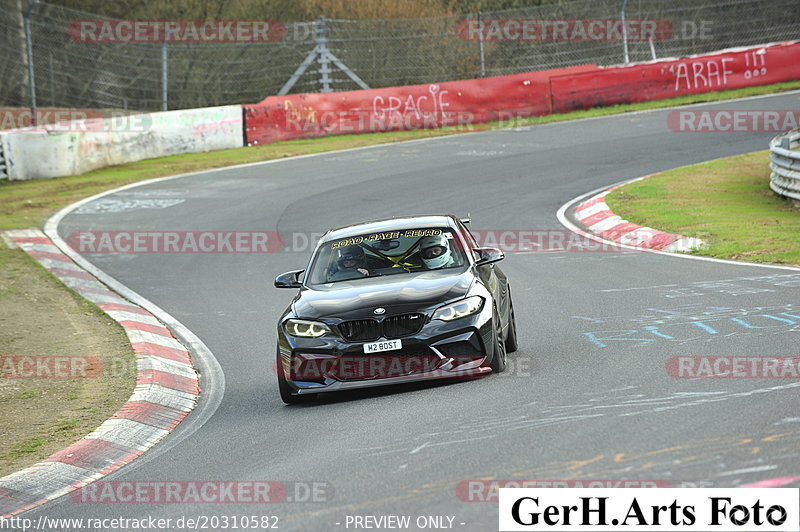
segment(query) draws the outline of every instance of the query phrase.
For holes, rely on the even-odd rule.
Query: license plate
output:
[[[402,344],[400,339],[393,340],[381,341],[364,344],[364,353],[374,353],[387,351],[398,350],[402,348]]]

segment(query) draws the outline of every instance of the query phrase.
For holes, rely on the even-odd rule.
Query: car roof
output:
[[[452,215],[422,215],[418,216],[395,217],[376,220],[361,223],[332,229],[322,237],[321,242],[341,239],[370,233],[374,233],[402,229],[443,228],[456,228],[456,217]]]

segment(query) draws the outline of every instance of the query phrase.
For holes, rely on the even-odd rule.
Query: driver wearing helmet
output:
[[[337,256],[336,269],[331,275],[329,279],[331,281],[349,280],[364,277],[369,275],[369,271],[366,267],[366,258],[363,248],[357,244],[348,246],[337,249]]]
[[[436,269],[448,267],[454,264],[454,259],[447,239],[443,233],[439,235],[423,237],[420,242],[420,258],[427,269]]]

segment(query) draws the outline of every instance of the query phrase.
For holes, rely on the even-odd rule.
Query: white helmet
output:
[[[447,238],[442,234],[440,235],[423,237],[420,242],[420,254],[423,262],[428,269],[437,269],[447,266],[452,260],[451,252]]]

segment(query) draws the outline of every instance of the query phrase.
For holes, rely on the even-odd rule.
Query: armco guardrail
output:
[[[134,115],[110,119],[102,118],[60,123],[41,127],[12,130],[4,133],[3,152],[9,180],[41,179],[81,174],[96,169],[125,163],[177,154],[194,153],[240,147],[244,145],[242,107],[238,105]]]
[[[770,179],[770,188],[778,194],[792,200],[800,205],[800,150],[800,129],[775,137],[770,143],[770,167],[772,171]]]

